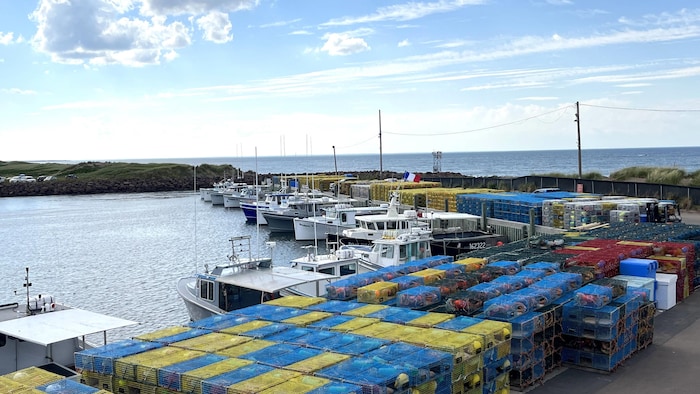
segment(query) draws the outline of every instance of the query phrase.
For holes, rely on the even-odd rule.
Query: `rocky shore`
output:
[[[133,193],[179,191],[190,191],[210,187],[215,183],[222,181],[221,177],[208,175],[198,176],[195,187],[193,175],[183,176],[175,176],[165,177],[149,174],[142,177],[122,178],[118,179],[102,178],[97,179],[63,178],[55,180],[39,182],[21,182],[11,183],[7,181],[0,183],[0,197],[40,196],[53,195],[75,195],[113,193]],[[255,172],[245,172],[239,181],[255,185]],[[379,171],[370,171],[359,174],[361,179],[378,179]],[[383,172],[382,177],[398,177],[402,174]],[[273,177],[273,174],[259,176],[260,180]]]

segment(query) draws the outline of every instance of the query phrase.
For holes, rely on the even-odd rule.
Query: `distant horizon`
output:
[[[315,157],[334,157],[333,153],[328,154],[292,155],[277,155],[241,156],[206,156],[164,157],[130,158],[94,159],[84,159],[78,160],[56,159],[28,160],[0,160],[0,161],[5,162],[50,163],[57,163],[68,162],[72,163],[93,162],[122,162],[132,160],[140,161],[151,160],[158,160],[160,161],[181,159],[185,160],[202,159],[234,159],[238,158],[245,159],[266,158],[281,158],[288,157],[292,158]],[[577,152],[579,149],[549,149],[527,150],[506,150],[484,151],[439,151],[443,154],[479,154],[515,152],[519,153],[532,152]],[[666,146],[619,148],[582,148],[580,152],[607,150],[634,150],[657,149],[689,149],[700,148],[700,145],[696,146]],[[385,152],[381,155],[432,155],[435,151],[428,152],[415,152],[389,153]],[[356,153],[336,154],[336,156],[349,157],[356,156],[379,155],[379,152],[371,152],[367,153]]]

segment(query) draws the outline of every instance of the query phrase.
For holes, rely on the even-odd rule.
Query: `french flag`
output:
[[[413,182],[419,182],[421,178],[419,174],[416,174],[406,171],[403,176],[404,181]]]

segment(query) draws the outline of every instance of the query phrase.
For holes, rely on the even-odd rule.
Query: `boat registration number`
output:
[[[473,243],[469,243],[469,249],[471,250],[484,249],[487,247],[487,243],[485,242],[471,242]]]

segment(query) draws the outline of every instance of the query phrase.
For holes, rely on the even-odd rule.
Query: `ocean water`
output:
[[[394,154],[378,154],[350,155],[325,155],[266,157],[230,157],[184,158],[128,160],[138,162],[162,162],[181,163],[193,165],[206,164],[229,164],[244,171],[256,171],[260,174],[326,173],[331,172],[348,173],[356,171],[377,171],[402,172],[407,171],[417,173],[433,172],[436,168],[444,172],[458,173],[469,176],[523,176],[527,175],[557,173],[568,175],[578,175],[578,150],[544,150],[540,151],[495,152],[443,152],[438,159],[432,152],[418,153]],[[581,150],[581,168],[583,173],[597,172],[605,176],[624,168],[639,166],[668,167],[679,168],[689,172],[700,170],[700,147],[609,149]]]

